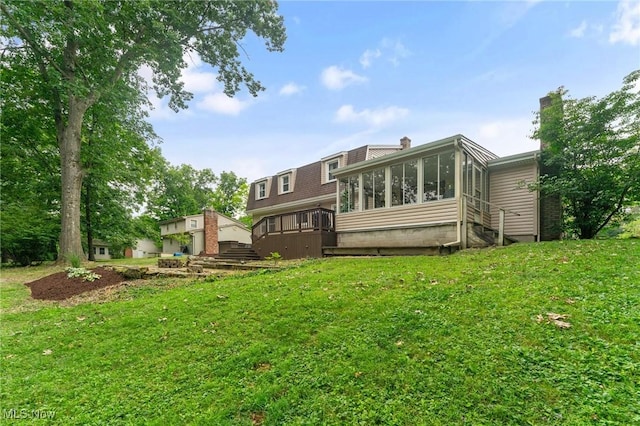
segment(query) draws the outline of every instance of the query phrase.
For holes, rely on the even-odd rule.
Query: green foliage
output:
[[[266,260],[272,260],[275,266],[276,265],[277,265],[279,260],[283,259],[279,252],[272,252],[271,251],[270,256],[265,257]]]
[[[569,98],[563,88],[551,94],[552,104],[537,116],[538,127],[533,136],[547,143],[548,147],[543,153],[543,162],[554,172],[541,178],[538,188],[549,194],[561,194],[565,217],[565,226],[568,235],[574,235],[580,238],[592,238],[627,206],[640,199],[640,92],[637,87],[640,82],[640,69],[625,77],[622,88],[600,99],[590,97],[576,100]]]
[[[181,2],[179,7],[170,2],[67,1],[61,2],[2,0],[0,4],[3,19],[0,28],[0,36],[4,42],[2,55],[3,81],[7,70],[8,80],[19,84],[6,84],[9,111],[4,109],[17,132],[2,137],[19,140],[28,140],[36,152],[49,154],[51,143],[59,149],[51,153],[61,166],[53,176],[60,175],[60,259],[72,254],[82,255],[80,220],[82,184],[88,168],[94,167],[95,156],[86,156],[87,144],[100,144],[94,148],[135,154],[147,130],[140,126],[148,89],[152,89],[161,97],[168,96],[171,109],[186,108],[192,94],[186,91],[180,77],[187,64],[183,59],[185,54],[198,54],[202,60],[215,68],[226,95],[232,96],[244,86],[254,97],[264,88],[238,59],[251,39],[250,32],[264,41],[268,51],[281,51],[286,38],[283,19],[277,12],[277,3],[260,1],[224,2],[199,0]],[[153,82],[148,85],[137,74],[142,66],[148,66],[153,73]],[[90,185],[92,189],[108,172],[97,167]],[[87,232],[91,232],[91,213],[86,215]],[[25,117],[25,126],[14,124],[19,117]],[[90,133],[100,129],[101,135],[92,140]],[[117,130],[118,125],[125,129],[123,139]],[[94,117],[100,118],[97,127],[91,125]],[[45,135],[41,138],[36,137],[39,131]]]
[[[233,172],[229,172],[223,171],[217,179],[217,184],[213,193],[211,204],[216,211],[230,217],[236,218],[243,214],[245,209],[249,190],[246,178],[240,178]]]
[[[131,220],[133,230],[133,234],[136,239],[149,239],[153,241],[157,247],[162,247],[162,242],[160,229],[157,221],[148,215],[142,215],[136,217]]]
[[[299,267],[217,279],[213,282],[172,279],[147,280],[120,288],[111,299],[72,305],[31,300],[23,283],[35,269],[46,275],[42,267],[3,270],[0,358],[3,363],[2,402],[7,407],[19,406],[29,410],[55,406],[65,424],[86,424],[123,423],[181,424],[250,425],[255,418],[263,418],[265,425],[295,424],[474,425],[530,425],[637,424],[640,417],[638,391],[640,316],[640,240],[591,240],[512,245],[504,248],[465,251],[444,257],[331,258],[304,262]],[[561,328],[548,318],[548,312],[564,315],[571,328]]]
[[[164,162],[158,172],[158,176],[150,191],[147,208],[148,215],[159,221],[201,213],[204,208],[209,206],[212,199],[217,178],[211,169],[198,170],[189,165],[172,166],[168,162]]]
[[[67,257],[67,259],[71,265],[71,268],[74,269],[79,269],[81,268],[82,260],[83,259],[76,255],[71,255]]]
[[[59,231],[58,219],[56,215],[41,210],[38,205],[31,205],[24,202],[13,202],[8,204],[3,194],[0,225],[2,260],[10,259],[24,267],[36,262],[55,260],[57,252],[57,239]],[[29,198],[30,194],[25,194],[25,198]]]
[[[91,271],[86,269],[87,268],[73,266],[73,267],[64,268],[67,273],[67,278],[73,278],[80,277],[83,281],[87,281],[92,282],[96,280],[101,278],[101,275],[95,273]]]
[[[176,233],[167,235],[165,236],[176,241],[182,245],[182,246],[187,245],[192,242],[192,236],[188,233]]]
[[[625,219],[621,225],[622,231],[618,236],[618,238],[640,238],[640,203],[631,209],[629,216]]]

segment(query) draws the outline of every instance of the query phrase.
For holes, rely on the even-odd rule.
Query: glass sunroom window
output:
[[[423,200],[424,202],[455,197],[455,152],[447,152],[446,153],[438,154],[423,158]]]
[[[417,200],[418,189],[417,185],[418,181],[418,165],[417,160],[413,160],[401,164],[391,165],[391,206],[412,204],[417,203],[418,199]]]
[[[369,209],[385,207],[385,198],[386,194],[385,187],[385,178],[386,173],[384,168],[380,168],[372,171],[366,172],[362,174],[363,180],[363,191],[364,199],[363,201],[365,210]]]
[[[440,190],[442,198],[446,199],[455,197],[455,152],[447,152],[439,155],[439,177],[441,186]]]
[[[359,175],[355,175],[339,179],[340,183],[339,187],[340,193],[340,212],[343,213],[355,211],[359,211]]]

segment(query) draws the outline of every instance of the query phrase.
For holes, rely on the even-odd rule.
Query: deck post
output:
[[[503,246],[504,244],[504,235],[505,215],[505,210],[503,209],[499,209],[499,223],[498,242],[498,246]]]

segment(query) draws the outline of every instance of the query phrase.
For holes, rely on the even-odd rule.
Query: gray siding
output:
[[[505,234],[511,236],[529,240],[538,234],[537,192],[528,191],[527,184],[535,182],[537,175],[537,164],[530,164],[519,165],[492,170],[490,169],[490,177],[491,227],[497,230],[499,225],[499,208],[519,213],[520,217],[508,212],[505,216]]]
[[[374,209],[361,212],[353,212],[340,214],[336,215],[336,232],[358,230],[385,228],[403,227],[415,225],[433,224],[447,222],[455,222],[458,218],[458,200],[454,199],[439,201],[408,206],[398,206],[387,208]]]

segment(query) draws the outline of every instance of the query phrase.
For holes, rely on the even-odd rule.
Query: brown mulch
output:
[[[66,272],[59,272],[25,284],[31,289],[31,295],[33,299],[48,300],[64,300],[76,295],[89,291],[119,284],[125,280],[123,275],[111,269],[99,267],[91,270],[102,277],[92,282],[84,280],[80,277],[68,278]]]

